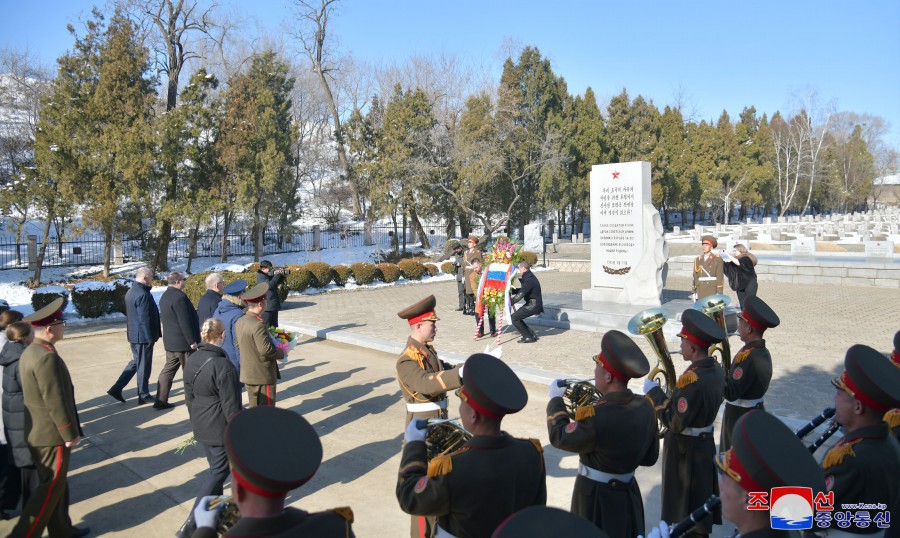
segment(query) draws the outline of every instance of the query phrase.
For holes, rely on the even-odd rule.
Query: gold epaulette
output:
[[[530,438],[529,440],[535,447],[540,454],[543,454],[543,448],[541,443],[538,439]]]
[[[859,439],[845,443],[841,442],[830,449],[825,456],[822,462],[823,469],[827,469],[835,465],[841,464],[845,456],[857,457],[853,449],[853,445],[860,442],[863,439]]]
[[[435,457],[429,462],[427,472],[427,477],[434,477],[448,474],[453,470],[451,455],[441,455]]]
[[[698,375],[692,370],[681,375],[677,381],[677,388],[681,389],[685,387],[698,381]]]
[[[891,409],[886,412],[882,420],[887,423],[888,427],[893,430],[894,429],[900,427],[900,408],[894,408],[896,409]]]
[[[745,360],[749,357],[751,350],[748,349],[741,351],[734,356],[733,364],[739,364]]]
[[[416,360],[421,368],[424,368],[424,364],[423,362],[425,357],[420,353],[418,349],[410,345],[403,351],[402,355],[407,356],[414,360]]]
[[[354,523],[354,515],[351,507],[339,507],[327,510],[336,514],[345,520],[350,523]]]

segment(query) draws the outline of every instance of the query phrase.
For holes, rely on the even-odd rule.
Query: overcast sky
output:
[[[422,0],[344,0],[332,22],[342,51],[369,62],[402,62],[410,56],[449,52],[471,62],[493,66],[499,81],[499,52],[506,42],[537,46],[551,61],[555,73],[564,77],[572,94],[582,94],[589,85],[603,103],[626,87],[632,99],[640,93],[662,109],[680,94],[687,113],[695,112],[694,119],[717,119],[724,108],[735,119],[743,107],[752,105],[771,116],[776,110],[788,114],[797,109],[797,97],[815,92],[822,105],[832,104],[836,110],[879,115],[892,125],[887,142],[900,150],[900,3],[896,0],[868,0],[861,2],[790,0],[746,2],[708,1],[643,1]],[[77,0],[0,0],[0,46],[30,50],[50,65],[73,44],[65,25],[89,14],[92,2]],[[275,35],[281,32],[292,11],[287,0],[221,0],[228,11],[241,13],[253,23],[242,28],[260,28]]]

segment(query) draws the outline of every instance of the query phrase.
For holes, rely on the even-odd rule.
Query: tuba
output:
[[[628,331],[635,335],[644,335],[658,357],[658,361],[655,367],[651,369],[648,378],[658,383],[667,396],[671,396],[676,386],[676,378],[674,365],[663,334],[663,327],[668,318],[668,312],[662,308],[652,308],[640,312],[633,316],[628,323]],[[667,428],[660,423],[659,428],[660,437],[665,435]]]
[[[589,379],[567,379],[558,381],[559,386],[567,386],[563,398],[566,408],[566,412],[570,419],[575,420],[576,411],[579,407],[591,405],[599,400],[602,396],[598,389]]]
[[[419,429],[428,428],[426,438],[427,458],[429,461],[436,457],[448,454],[453,452],[461,447],[472,438],[472,435],[463,428],[457,421],[457,419],[417,419],[417,426]]]
[[[731,363],[731,354],[728,331],[725,318],[725,308],[729,305],[731,300],[729,296],[722,294],[714,294],[699,299],[693,304],[694,309],[699,310],[716,321],[725,333],[725,337],[721,343],[715,345],[710,348],[710,356],[713,356],[717,350],[721,353],[721,363],[727,377]]]

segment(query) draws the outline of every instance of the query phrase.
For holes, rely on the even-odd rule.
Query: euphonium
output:
[[[658,383],[667,396],[671,396],[676,386],[676,378],[674,365],[663,334],[663,327],[668,318],[668,312],[662,308],[653,308],[639,312],[631,318],[628,324],[628,331],[635,335],[644,335],[658,357],[658,362],[648,375],[648,378]],[[665,436],[667,428],[659,423],[659,437]]]
[[[593,383],[588,379],[567,379],[559,381],[561,387],[564,382],[566,389],[563,398],[566,408],[566,412],[570,418],[574,420],[577,408],[580,407],[590,405],[598,401],[602,395]]]
[[[699,299],[694,303],[694,308],[702,312],[716,321],[725,333],[725,337],[721,343],[710,347],[710,356],[714,355],[717,350],[722,354],[722,366],[727,377],[731,362],[731,353],[728,332],[725,317],[725,308],[729,305],[731,300],[729,296],[722,294],[714,294]]]
[[[222,508],[218,516],[216,530],[218,536],[224,536],[229,529],[236,524],[240,517],[240,512],[231,495],[226,497],[218,497],[209,501],[207,505],[208,509],[214,508],[222,504]]]
[[[428,419],[426,423],[428,430],[426,437],[427,457],[429,461],[435,457],[448,454],[456,450],[466,443],[472,436],[454,419]],[[419,419],[421,423],[423,419]]]

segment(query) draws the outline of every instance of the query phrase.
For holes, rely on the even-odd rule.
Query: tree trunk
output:
[[[108,278],[110,273],[109,273],[112,250],[113,232],[113,226],[104,226],[104,242],[103,265],[102,277]]]
[[[186,266],[186,273],[189,274],[191,273],[192,260],[196,257],[196,248],[198,240],[199,224],[198,222],[189,232],[189,236],[188,239],[189,243],[188,250],[188,258]]]
[[[406,234],[407,226],[407,216],[404,208],[402,215],[402,253],[406,254],[407,238],[407,232]]]
[[[460,235],[463,239],[467,238],[471,231],[470,225],[466,215],[464,213],[460,213],[459,215],[460,231]]]
[[[226,209],[223,214],[223,225],[221,245],[221,257],[220,261],[223,263],[227,261],[228,255],[228,237],[232,220],[233,213],[232,213]]]
[[[415,210],[411,208],[410,212],[410,216],[412,220],[412,224],[420,238],[421,245],[423,249],[431,249],[431,244],[427,234],[426,233]]]
[[[53,219],[52,213],[46,218],[41,246],[38,252],[34,274],[31,280],[31,286],[36,287],[40,285],[41,281],[43,261],[45,257],[46,249],[49,239],[50,230]]]
[[[398,226],[397,222],[396,211],[392,211],[391,216],[393,227],[393,234],[391,238],[391,247],[394,252],[399,252],[399,247]]]

